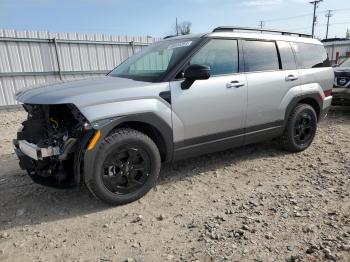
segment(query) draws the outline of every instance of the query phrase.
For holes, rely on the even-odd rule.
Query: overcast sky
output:
[[[126,35],[149,35],[162,37],[171,33],[171,29],[174,25],[176,15],[180,21],[188,20],[192,22],[192,33],[198,33],[210,31],[215,27],[221,25],[232,25],[256,27],[261,20],[265,21],[265,27],[269,28],[311,33],[313,6],[305,0],[166,0],[28,0],[0,0],[0,29],[41,30],[56,32],[100,33]],[[316,36],[325,37],[326,19],[325,14],[328,9],[335,10],[331,18],[330,37],[345,37],[346,28],[350,28],[350,0],[325,0],[319,4],[318,12],[318,23],[316,29]]]

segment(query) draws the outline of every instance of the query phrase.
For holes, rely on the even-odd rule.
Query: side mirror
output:
[[[209,66],[194,64],[192,64],[186,69],[184,73],[185,81],[181,84],[181,88],[184,89],[189,89],[195,80],[205,80],[209,78],[210,76],[210,68]]]
[[[210,76],[210,67],[208,66],[196,64],[192,64],[186,69],[184,73],[184,77],[187,79],[194,80],[205,80],[209,78]]]

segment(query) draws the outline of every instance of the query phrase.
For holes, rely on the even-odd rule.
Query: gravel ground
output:
[[[24,116],[23,112],[0,113],[1,152],[0,163],[0,261],[197,261],[350,261],[350,107],[337,107],[332,109],[328,118],[320,124],[315,142],[307,151],[297,154],[290,154],[279,150],[270,142],[263,143],[204,156],[164,166],[158,186],[139,201],[125,206],[111,208],[92,198],[85,192],[77,190],[59,190],[47,188],[34,184],[18,166],[16,159],[12,152],[11,140]]]
[[[21,124],[25,119],[27,116],[26,112],[23,110],[21,111],[16,111],[10,112],[0,111],[0,131],[1,137],[0,150],[0,154],[13,154],[12,139],[16,137],[16,133]]]

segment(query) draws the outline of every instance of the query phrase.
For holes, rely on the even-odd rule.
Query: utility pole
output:
[[[312,37],[314,37],[314,31],[317,20],[316,14],[316,10],[318,6],[318,3],[322,2],[324,0],[314,0],[310,2],[309,3],[314,5],[313,20],[312,27]]]
[[[331,18],[333,16],[332,11],[333,10],[328,10],[325,16],[327,17],[327,24],[326,35],[326,39],[328,39],[329,25],[330,16]]]
[[[176,35],[179,36],[179,35],[178,28],[179,30],[178,25],[178,20],[176,16]]]
[[[261,21],[260,20],[259,25],[262,30],[265,25],[265,21]]]
[[[263,29],[265,25],[265,21],[260,21],[259,23],[260,29]],[[262,34],[262,31],[261,32]]]

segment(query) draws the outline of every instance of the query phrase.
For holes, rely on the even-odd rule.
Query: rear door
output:
[[[286,96],[300,93],[300,80],[292,48],[289,42],[277,41],[245,40],[243,45],[244,51],[245,69],[247,77],[248,87],[248,104],[246,122],[246,133],[250,133],[263,130],[274,128],[281,126],[284,118],[285,106],[283,102],[286,98]]]

